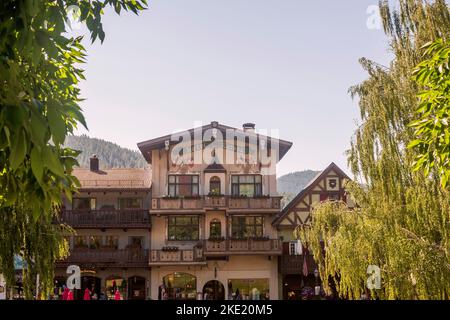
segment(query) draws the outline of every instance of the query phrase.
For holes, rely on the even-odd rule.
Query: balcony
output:
[[[204,260],[203,249],[196,247],[196,248],[185,250],[151,250],[150,259],[150,265],[197,265],[201,264],[202,265],[206,264]]]
[[[282,255],[280,259],[280,272],[283,274],[303,274],[304,255]],[[309,274],[313,274],[315,269],[317,266],[312,255],[308,254],[306,257],[307,261],[306,259]]]
[[[204,197],[192,198],[152,198],[152,211],[157,211],[162,212],[170,210],[200,211],[221,209],[225,210],[242,212],[243,211],[259,211],[278,212],[281,208],[281,197],[277,196],[269,197],[243,197],[221,196],[202,196]]]
[[[281,255],[282,251],[282,245],[279,239],[228,239],[219,241],[211,240],[205,240],[204,247],[204,251],[205,256],[224,255],[250,255],[248,254],[257,255]]]
[[[106,248],[95,249],[81,248],[74,248],[76,249],[71,249],[69,257],[62,261],[57,261],[57,266],[65,266],[73,264],[83,266],[106,267],[148,267],[149,256],[148,255],[148,250],[137,248],[122,249]]]
[[[61,215],[62,222],[66,223],[74,228],[128,228],[132,229],[141,228],[149,229],[151,225],[149,214],[147,210],[140,209],[138,210],[64,210]]]

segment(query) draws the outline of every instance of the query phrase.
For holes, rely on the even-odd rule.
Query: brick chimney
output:
[[[246,132],[255,132],[255,124],[253,123],[244,123],[243,126],[243,131]]]
[[[97,156],[97,155],[94,154],[90,159],[90,170],[93,171],[99,171],[99,160]]]

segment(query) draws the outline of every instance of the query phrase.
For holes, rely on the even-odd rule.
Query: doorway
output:
[[[146,296],[146,279],[143,277],[135,276],[128,278],[128,296],[130,300],[145,300]]]
[[[93,276],[82,276],[81,279],[81,290],[77,290],[77,293],[75,299],[80,300],[82,300],[84,296],[85,289],[87,288],[89,289],[91,293],[91,298],[93,294],[97,294],[97,297],[100,297],[101,289],[101,279],[97,277]]]
[[[223,284],[219,281],[215,280],[211,280],[206,283],[203,288],[203,296],[204,300],[225,300],[225,290]]]

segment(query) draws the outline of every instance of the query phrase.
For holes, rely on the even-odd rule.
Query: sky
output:
[[[348,93],[348,88],[368,78],[358,61],[362,56],[387,65],[391,57],[385,35],[381,29],[368,28],[367,22],[373,15],[367,12],[369,7],[377,4],[378,0],[161,0],[149,1],[149,8],[138,16],[126,12],[119,16],[112,10],[107,10],[102,20],[106,36],[104,43],[85,41],[88,57],[84,67],[87,80],[81,83],[82,106],[90,131],[81,129],[76,132],[114,142],[124,147],[136,150],[139,142],[193,127],[196,122],[207,124],[213,121],[239,128],[246,122],[256,123],[256,129],[279,130],[280,138],[293,142],[293,146],[278,166],[278,175],[307,169],[322,170],[332,161],[349,173],[345,152],[348,148],[359,119],[358,101],[353,101]]]

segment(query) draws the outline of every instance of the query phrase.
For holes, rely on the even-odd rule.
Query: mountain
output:
[[[83,152],[77,157],[81,168],[89,168],[89,160],[92,155],[96,154],[100,161],[100,169],[119,168],[142,168],[148,165],[140,152],[124,148],[114,143],[100,139],[90,137],[86,135],[77,136],[73,135],[67,136],[64,146]]]
[[[305,170],[303,171],[299,171],[290,173],[282,176],[277,179],[277,187],[279,194],[283,196],[282,203],[282,207],[286,206],[307,184],[321,171]]]

